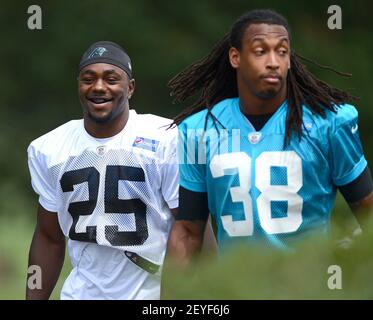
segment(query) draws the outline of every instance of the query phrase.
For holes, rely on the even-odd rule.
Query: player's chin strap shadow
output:
[[[124,251],[125,254],[129,260],[130,260],[139,267],[148,272],[152,274],[156,274],[158,271],[160,267],[160,265],[155,264],[148,260],[144,258],[133,252],[128,251]]]

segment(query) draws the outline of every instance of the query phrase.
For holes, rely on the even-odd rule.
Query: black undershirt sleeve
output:
[[[180,186],[179,191],[179,206],[177,214],[175,218],[177,220],[198,220],[207,221],[209,213],[207,192],[197,192],[191,191]]]
[[[350,183],[343,186],[339,186],[339,190],[347,202],[351,204],[357,202],[361,200],[368,195],[373,191],[373,184],[372,180],[371,173],[368,166],[364,170],[360,175],[360,176]]]

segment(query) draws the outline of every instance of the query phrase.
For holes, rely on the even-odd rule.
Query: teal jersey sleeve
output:
[[[355,180],[363,171],[367,165],[367,162],[364,156],[362,145],[359,137],[358,126],[358,111],[351,105],[344,105],[339,109],[335,118],[334,125],[330,133],[329,142],[330,140],[330,167],[333,181],[336,186],[340,186],[345,185]]]
[[[178,155],[179,161],[180,186],[191,191],[198,192],[207,192],[206,183],[206,165],[205,161],[200,161],[198,154],[198,144],[199,134],[204,129],[198,129],[194,126],[187,127],[189,122],[185,121],[179,125]]]

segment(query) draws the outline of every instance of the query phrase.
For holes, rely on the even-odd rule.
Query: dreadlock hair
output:
[[[236,71],[231,65],[229,59],[229,47],[234,47],[240,51],[242,46],[242,38],[249,25],[262,23],[274,25],[280,25],[286,28],[290,39],[290,28],[285,18],[272,10],[254,10],[248,12],[239,18],[233,25],[230,31],[217,43],[206,57],[189,66],[169,81],[168,85],[171,90],[170,94],[175,102],[181,102],[200,91],[200,95],[196,102],[176,116],[172,125],[177,125],[189,116],[207,108],[207,113],[205,121],[205,129],[206,131],[208,118],[212,118],[215,128],[217,123],[221,124],[211,111],[214,105],[227,98],[238,97]],[[330,70],[342,76],[351,77],[351,74],[343,73],[305,58],[291,51],[290,58],[290,67],[287,77],[287,91],[288,109],[286,119],[286,130],[284,146],[290,142],[291,136],[294,132],[301,140],[303,122],[302,118],[303,114],[302,105],[306,105],[313,113],[325,117],[326,108],[334,112],[338,106],[356,98],[349,93],[333,87],[317,78],[307,70],[300,60],[309,62],[321,68]]]

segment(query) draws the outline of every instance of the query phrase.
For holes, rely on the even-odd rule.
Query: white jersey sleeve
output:
[[[178,208],[179,175],[178,161],[177,154],[177,127],[174,128],[168,130],[172,131],[171,139],[167,141],[164,152],[164,161],[161,168],[162,176],[162,194],[170,209]]]
[[[34,146],[30,145],[27,150],[28,154],[28,165],[31,178],[31,183],[34,190],[39,196],[39,202],[42,207],[49,211],[53,212],[57,212],[56,197],[55,193],[56,189],[54,185],[48,170],[48,166],[46,162],[43,154],[37,152]]]

